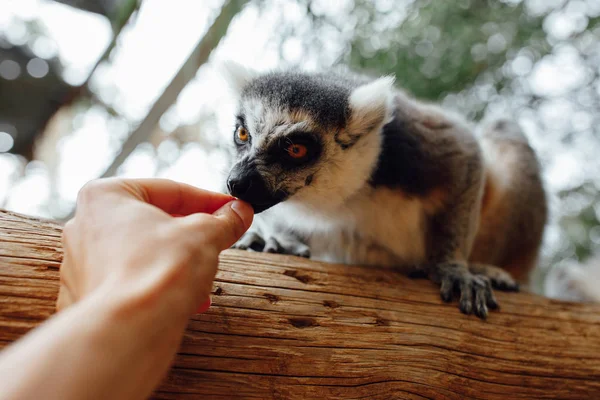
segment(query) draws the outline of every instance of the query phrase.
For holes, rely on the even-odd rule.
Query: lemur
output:
[[[326,262],[387,267],[425,275],[440,286],[441,298],[448,303],[459,292],[459,311],[486,319],[489,309],[499,308],[491,287],[515,292],[536,263],[547,218],[546,198],[537,157],[517,124],[508,120],[498,120],[480,131],[461,117],[438,106],[415,99],[396,87],[392,77],[373,78],[349,72],[304,72],[292,70],[258,73],[236,63],[223,64],[222,72],[239,99],[233,137],[236,157],[226,182],[230,194],[252,205],[257,215],[251,228],[233,248],[296,255]]]

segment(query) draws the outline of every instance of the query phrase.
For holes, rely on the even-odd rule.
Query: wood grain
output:
[[[442,304],[437,287],[425,280],[412,280],[391,271],[318,263],[292,257],[256,254],[231,250],[223,254],[213,293],[213,307],[190,321],[181,349],[169,374],[153,396],[158,399],[361,399],[466,399],[470,398],[501,399],[600,399],[600,306],[559,302],[526,293],[496,293],[502,309],[492,313],[486,322],[460,314],[455,304]],[[61,259],[60,225],[0,211],[0,347],[14,340],[53,314],[58,285],[58,269]]]

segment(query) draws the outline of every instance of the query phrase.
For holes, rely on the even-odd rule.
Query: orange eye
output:
[[[243,142],[247,142],[249,139],[249,134],[247,130],[245,128],[241,127],[239,129],[238,127],[237,135],[238,139]]]
[[[293,144],[289,146],[288,145],[287,151],[292,158],[296,158],[298,159],[303,157],[306,156],[307,152],[308,151],[306,146],[299,144]]]

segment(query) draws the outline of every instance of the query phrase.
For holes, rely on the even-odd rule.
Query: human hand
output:
[[[60,270],[61,280],[57,306],[60,310],[92,294],[102,296],[104,301],[115,301],[135,307],[149,306],[163,309],[168,313],[178,313],[187,318],[202,305],[207,303],[217,269],[219,253],[233,245],[251,225],[253,214],[251,206],[227,195],[210,192],[168,180],[156,179],[126,180],[114,178],[92,181],[79,192],[76,216],[66,224],[63,233],[64,258]]]
[[[75,218],[66,224],[63,233],[64,256],[60,272],[60,286],[57,308],[62,310],[4,351],[0,360],[0,375],[4,380],[0,388],[0,398],[47,398],[74,399],[143,399],[149,396],[165,375],[174,358],[190,316],[209,296],[217,267],[219,253],[237,241],[251,224],[253,217],[252,207],[227,195],[208,192],[171,181],[156,179],[137,180],[105,179],[87,184],[79,193]]]

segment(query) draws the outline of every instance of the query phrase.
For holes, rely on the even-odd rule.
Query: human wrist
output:
[[[179,285],[163,285],[144,279],[139,279],[134,282],[130,280],[122,280],[115,276],[112,282],[107,282],[99,287],[88,298],[89,304],[85,307],[101,307],[104,318],[115,324],[132,324],[131,329],[144,330],[150,328],[146,325],[156,328],[160,326],[169,327],[184,327],[191,315],[192,306],[189,297]]]
[[[143,399],[148,397],[168,371],[179,346],[186,323],[183,318],[165,318],[163,313],[151,308],[134,309],[128,302],[117,301],[118,296],[107,297],[102,291],[96,291],[78,302],[66,308],[7,349],[0,360],[0,372],[7,382],[0,391],[0,397],[21,398],[75,399]]]
[[[97,291],[73,306],[72,310],[65,310],[70,316],[72,330],[70,341],[75,344],[74,350],[79,348],[80,358],[75,363],[93,366],[89,372],[80,371],[73,364],[71,375],[74,382],[85,382],[91,373],[95,378],[90,382],[79,389],[94,394],[93,398],[132,399],[142,399],[148,396],[168,371],[182,339],[186,321],[173,315],[167,317],[166,313],[151,307],[132,307],[131,303],[117,295],[107,299],[105,292]]]

